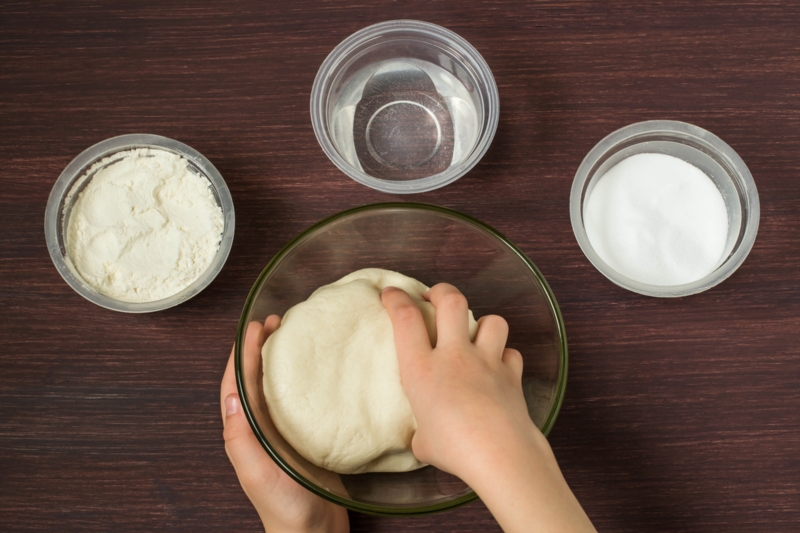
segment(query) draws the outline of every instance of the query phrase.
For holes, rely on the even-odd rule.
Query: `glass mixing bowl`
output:
[[[523,389],[531,418],[545,435],[551,430],[562,402],[567,377],[567,344],[563,320],[555,299],[545,279],[528,257],[496,230],[468,216],[441,207],[408,203],[390,203],[365,206],[345,211],[313,225],[285,246],[268,264],[255,283],[247,299],[238,326],[235,361],[237,383],[244,410],[254,432],[266,451],[293,479],[320,496],[352,510],[376,514],[397,515],[421,514],[453,508],[477,498],[474,492],[459,479],[431,466],[407,473],[374,473],[337,476],[306,461],[282,439],[270,419],[261,386],[261,357],[245,359],[243,352],[245,330],[250,321],[263,322],[270,314],[282,315],[292,306],[308,298],[314,290],[360,268],[375,267],[393,270],[414,277],[429,286],[446,280],[463,291],[476,318],[488,314],[499,314],[509,322],[509,346],[518,349],[524,357]]]

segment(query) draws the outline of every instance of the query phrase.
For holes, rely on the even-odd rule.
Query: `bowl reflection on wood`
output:
[[[316,224],[290,242],[266,267],[249,294],[239,325],[236,354],[237,379],[244,407],[255,433],[267,451],[287,473],[311,491],[353,510],[381,514],[419,514],[452,508],[476,498],[474,492],[460,480],[431,466],[412,472],[344,475],[340,478],[309,463],[287,444],[271,423],[261,390],[260,361],[244,361],[241,348],[247,323],[275,314],[282,315],[292,306],[308,298],[314,290],[360,268],[375,267],[398,271],[431,286],[442,281],[453,284],[465,294],[476,317],[497,313],[508,321],[510,331],[508,345],[521,351],[524,359],[523,389],[532,419],[546,435],[552,427],[563,397],[567,367],[567,348],[563,322],[556,301],[540,272],[526,256],[495,230],[469,217],[444,208],[420,204],[403,203],[370,205],[346,211]]]

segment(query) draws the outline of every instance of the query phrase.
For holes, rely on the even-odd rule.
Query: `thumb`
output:
[[[274,485],[280,473],[279,468],[266,453],[254,434],[242,410],[240,399],[237,393],[231,393],[224,399],[225,413],[225,421],[223,434],[226,452],[246,493],[254,494],[260,487]]]

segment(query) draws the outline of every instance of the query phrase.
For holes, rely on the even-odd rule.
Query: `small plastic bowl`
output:
[[[760,212],[758,193],[750,172],[744,162],[733,149],[718,137],[699,127],[679,121],[645,121],[621,128],[601,140],[586,156],[578,169],[572,186],[570,200],[570,217],[575,236],[585,255],[598,270],[614,283],[633,292],[653,297],[680,297],[699,293],[717,285],[731,275],[743,262],[753,246],[758,229]],[[594,250],[588,238],[583,220],[584,204],[596,183],[608,170],[627,157],[641,153],[653,153],[664,154],[679,158],[702,170],[717,186],[727,206],[729,227],[723,262],[714,270],[703,278],[691,283],[667,286],[652,285],[639,282],[622,275],[602,260]]]
[[[48,200],[45,217],[45,234],[48,251],[59,273],[76,292],[96,305],[116,311],[131,313],[145,313],[159,311],[181,304],[198,294],[213,281],[222,268],[228,256],[233,240],[235,224],[234,209],[230,192],[218,170],[201,154],[185,144],[162,136],[146,134],[128,134],[107,139],[88,148],[69,163],[55,183]],[[69,259],[65,238],[70,212],[79,194],[69,195],[73,187],[95,163],[116,153],[137,148],[150,148],[168,151],[179,155],[188,160],[190,170],[208,180],[215,198],[223,213],[224,226],[220,244],[216,256],[205,272],[189,286],[174,295],[157,301],[137,303],[120,301],[101,294],[84,281]],[[91,176],[79,185],[84,188],[90,181]]]
[[[235,354],[236,379],[243,409],[255,434],[267,452],[288,475],[315,494],[352,510],[382,515],[414,515],[449,509],[476,499],[476,495],[462,480],[430,466],[406,473],[374,473],[337,476],[308,462],[281,437],[271,420],[263,395],[260,353],[245,357],[243,349],[247,327],[251,321],[263,322],[271,313],[283,316],[289,308],[307,299],[314,290],[360,268],[376,267],[394,270],[413,277],[430,286],[446,280],[463,291],[476,317],[497,313],[509,321],[509,346],[518,349],[524,357],[523,390],[531,419],[546,435],[553,426],[564,395],[567,375],[567,340],[559,307],[543,276],[526,255],[495,230],[468,216],[440,207],[410,203],[390,203],[357,207],[321,221],[294,238],[271,260],[256,281],[246,301],[238,327]]]
[[[314,132],[325,153],[338,168],[356,181],[383,192],[402,194],[430,191],[453,182],[469,171],[485,154],[495,134],[499,115],[499,99],[496,83],[487,64],[475,48],[457,34],[434,24],[410,20],[394,20],[367,27],[350,36],[335,48],[323,62],[316,76],[311,93],[311,115]]]

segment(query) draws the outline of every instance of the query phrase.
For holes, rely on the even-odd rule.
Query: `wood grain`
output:
[[[260,525],[223,452],[217,387],[246,294],[263,266],[292,236],[322,217],[359,204],[398,199],[363,187],[339,172],[319,149],[310,124],[308,100],[316,70],[328,52],[346,36],[371,23],[394,18],[415,18],[445,25],[471,42],[489,62],[501,93],[501,119],[493,145],[478,167],[450,187],[408,198],[461,210],[496,227],[526,251],[549,280],[565,316],[570,348],[570,371],[565,403],[550,439],[566,477],[599,531],[794,532],[800,522],[800,286],[800,5],[795,2],[455,2],[265,2],[238,0],[227,2],[4,2],[0,10],[0,370],[0,531],[259,531]],[[158,133],[190,144],[216,164],[231,189],[237,213],[236,237],[227,267],[206,291],[178,308],[146,316],[119,315],[85,302],[60,279],[47,254],[42,226],[48,191],[66,164],[86,147],[108,137],[131,132]],[[620,126],[647,119],[682,119],[710,130],[730,144],[748,164],[759,189],[762,211],[759,235],[750,257],[730,279],[706,293],[678,300],[647,299],[615,287],[590,266],[573,239],[568,212],[569,187],[579,162],[597,141]],[[412,520],[352,515],[353,532],[500,531],[483,505],[476,503],[451,512]]]

